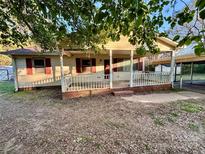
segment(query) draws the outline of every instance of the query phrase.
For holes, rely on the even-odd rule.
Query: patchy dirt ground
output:
[[[0,96],[0,153],[87,153],[176,153],[205,153],[205,99],[201,98],[195,100],[191,99],[178,101],[169,103],[141,103],[137,101],[130,101],[120,97],[108,96],[102,96],[76,99],[65,101],[59,100],[59,90],[39,90],[39,91],[12,93]],[[149,95],[144,95],[145,98],[149,98]]]

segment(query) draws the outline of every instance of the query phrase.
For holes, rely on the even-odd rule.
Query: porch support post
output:
[[[12,62],[13,68],[14,78],[15,92],[19,91],[18,90],[18,78],[17,73],[16,60],[13,56],[12,58]]]
[[[145,72],[145,57],[143,57],[143,62],[142,71]]]
[[[180,80],[182,77],[182,61],[180,64]]]
[[[130,53],[130,87],[133,87],[133,50],[131,50]],[[144,65],[144,61],[143,59],[143,63]]]
[[[110,48],[109,52],[110,62],[110,88],[113,88],[113,71],[112,58],[113,60],[112,55],[112,51]]]
[[[193,68],[194,64],[195,63],[191,62],[191,85],[193,81]]]
[[[63,59],[64,49],[62,49],[60,53],[60,62],[61,76],[61,88],[62,92],[65,92],[64,77],[64,68]],[[58,48],[57,50],[59,50]]]
[[[174,74],[175,60],[175,51],[171,51],[171,65],[170,74],[170,78],[172,86],[173,89],[174,87]]]
[[[174,80],[176,83],[177,71],[177,62],[175,65],[175,69]]]

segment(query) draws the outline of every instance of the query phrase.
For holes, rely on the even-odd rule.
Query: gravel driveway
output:
[[[29,92],[22,92],[0,96],[0,153],[81,153],[79,154],[88,153],[150,153],[205,153],[205,98],[179,100],[169,103],[153,103],[149,102],[145,103],[129,100],[130,96],[126,99],[125,97],[103,96],[74,99],[66,101],[59,100],[59,90],[40,90]],[[143,95],[143,98],[149,98],[151,94]]]

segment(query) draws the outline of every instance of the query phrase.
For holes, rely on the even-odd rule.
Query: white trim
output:
[[[14,57],[12,60],[13,68],[14,78],[15,92],[19,91],[18,90],[18,78],[17,74],[16,61]]]
[[[109,52],[110,62],[110,88],[113,88],[113,69],[112,62],[113,64],[112,59],[113,59],[112,56],[112,51],[110,48]]]
[[[143,62],[142,71],[145,72],[145,57],[142,58]]]
[[[64,77],[64,68],[63,59],[64,49],[62,49],[62,51],[60,53],[60,62],[61,76],[61,86],[62,92],[65,92]],[[57,50],[59,50],[58,48]]]
[[[133,50],[131,50],[130,53],[130,87],[133,87]]]
[[[175,60],[175,51],[171,51],[171,64],[170,75],[170,79],[172,86],[173,89],[174,87],[174,74]]]
[[[193,70],[194,64],[195,63],[191,62],[191,85],[193,81]]]

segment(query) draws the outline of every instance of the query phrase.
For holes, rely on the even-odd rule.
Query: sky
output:
[[[185,5],[182,1],[182,0],[178,0],[176,1],[176,5],[175,9],[176,11],[180,11],[184,9],[185,7]],[[166,7],[165,7],[163,11],[165,16],[169,16],[172,15],[173,12],[174,11],[169,9],[172,7],[168,6]],[[170,27],[168,23],[166,21],[164,24],[160,29],[161,33],[163,31],[167,31]],[[188,5],[194,0],[183,0],[187,5],[188,3]]]

